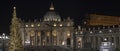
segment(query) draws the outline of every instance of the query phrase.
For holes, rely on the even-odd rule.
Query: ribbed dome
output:
[[[44,16],[44,21],[60,21],[61,19],[58,13],[57,13],[53,11],[51,11],[47,12]]]
[[[60,18],[59,14],[54,11],[54,7],[52,3],[51,4],[51,5],[49,9],[51,10],[44,15],[44,21],[61,21],[61,16]]]

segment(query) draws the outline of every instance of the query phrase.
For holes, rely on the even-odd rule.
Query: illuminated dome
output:
[[[50,9],[50,11],[45,14],[44,17],[44,21],[61,21],[61,19],[58,13],[57,14],[54,10],[53,4],[51,4]]]

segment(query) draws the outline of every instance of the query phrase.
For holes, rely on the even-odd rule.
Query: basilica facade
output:
[[[73,47],[73,41],[72,37],[74,29],[73,24],[74,26],[73,18],[72,20],[69,16],[67,19],[62,20],[60,16],[57,12],[55,12],[53,4],[51,4],[50,9],[51,10],[47,12],[44,16],[43,20],[38,21],[34,20],[33,22],[25,22],[21,21],[20,23],[20,25],[21,23],[20,28],[21,26],[20,31],[22,35],[22,42],[25,47],[34,46],[32,47],[37,46],[57,46],[61,47],[62,45],[62,47],[66,46]]]
[[[101,27],[102,26],[95,28],[97,27],[89,27],[85,25],[83,26],[74,27],[74,23],[73,18],[72,20],[69,16],[67,19],[61,19],[60,15],[56,12],[55,12],[53,4],[52,3],[49,9],[51,9],[44,15],[43,19],[38,20],[40,21],[34,20],[32,23],[31,21],[27,22],[20,20],[19,19],[20,23],[20,32],[22,39],[22,43],[25,48],[24,49],[24,50],[33,51],[31,50],[37,51],[41,50],[42,51],[69,51],[73,50],[75,51],[79,50],[77,51],[84,49],[95,49],[99,50],[102,42],[110,42],[112,46],[115,50],[117,47],[119,50],[120,46],[120,26],[114,26],[116,25],[111,26],[107,26],[107,29],[105,26]],[[15,13],[12,15],[16,14],[16,10],[15,8],[14,11]],[[38,49],[40,50],[37,50]]]

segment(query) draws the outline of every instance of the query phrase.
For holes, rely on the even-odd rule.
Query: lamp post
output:
[[[2,51],[5,51],[5,42],[6,44],[5,40],[9,38],[4,34],[6,33],[3,33],[1,37],[0,35],[0,39],[2,40]]]
[[[3,33],[0,37],[0,38],[2,42],[2,51],[5,51],[4,46],[4,45],[5,33]]]

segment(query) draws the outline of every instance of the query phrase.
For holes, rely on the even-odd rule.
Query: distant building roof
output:
[[[110,16],[104,15],[92,14],[87,15],[89,16],[89,19],[87,21],[87,25],[91,25],[96,26],[96,25],[109,26],[116,25],[120,25],[120,17],[116,16]]]

